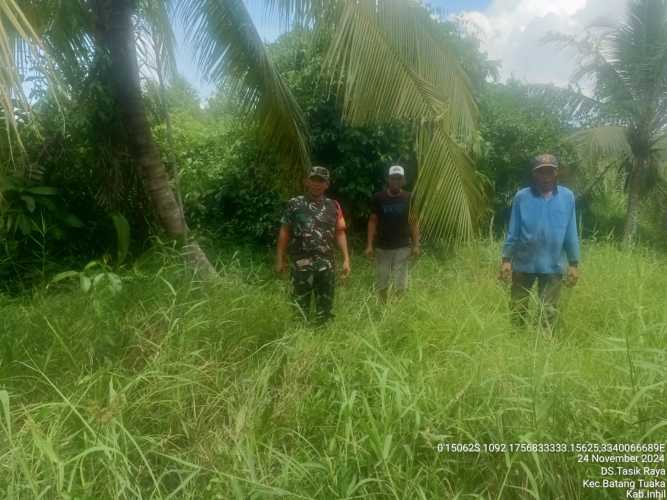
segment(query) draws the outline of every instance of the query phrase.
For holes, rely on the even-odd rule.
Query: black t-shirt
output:
[[[383,249],[395,249],[410,246],[411,233],[410,235],[409,213],[411,193],[404,191],[394,197],[385,190],[374,195],[372,205],[372,212],[377,215],[378,219],[377,232],[377,247]]]

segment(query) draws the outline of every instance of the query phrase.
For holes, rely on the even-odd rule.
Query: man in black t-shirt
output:
[[[408,281],[408,260],[411,255],[418,256],[420,252],[419,235],[417,223],[410,215],[411,193],[402,189],[405,184],[404,168],[396,165],[389,168],[387,190],[374,194],[368,225],[367,246],[365,252],[368,257],[376,256],[376,285],[381,301],[386,302],[389,287],[393,277],[395,290],[400,294],[407,289]]]

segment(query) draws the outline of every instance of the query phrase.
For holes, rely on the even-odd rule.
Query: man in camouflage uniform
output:
[[[329,186],[329,171],[323,167],[313,167],[305,181],[306,194],[291,199],[281,220],[281,226],[278,239],[276,269],[278,273],[286,272],[285,252],[289,253],[291,274],[295,304],[303,316],[307,319],[312,295],[315,300],[315,319],[317,324],[322,324],[331,319],[335,285],[335,273],[334,244],[338,246],[343,256],[343,278],[350,274],[350,262],[345,231],[346,226],[340,206],[336,201],[328,198],[324,195]]]

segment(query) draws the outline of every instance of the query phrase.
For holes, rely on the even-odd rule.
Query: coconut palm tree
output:
[[[415,127],[419,171],[414,201],[426,235],[470,237],[480,212],[482,199],[470,154],[477,131],[477,109],[466,74],[428,11],[417,2],[401,0],[362,2],[354,0],[264,0],[268,8],[273,9],[288,24],[316,29],[333,26],[334,32],[325,70],[342,99],[345,119],[354,124],[400,119],[410,121]],[[151,133],[141,96],[138,42],[137,18],[149,18],[164,47],[172,40],[170,21],[179,19],[193,38],[198,63],[209,79],[237,91],[243,108],[261,122],[261,140],[276,150],[283,161],[282,172],[293,179],[302,176],[309,164],[307,131],[301,111],[272,62],[242,0],[82,0],[65,2],[53,0],[42,4],[41,13],[51,19],[50,23],[36,21],[31,24],[45,28],[42,43],[39,28],[28,32],[29,20],[0,9],[2,22],[14,23],[22,47],[36,47],[40,56],[46,53],[58,68],[69,68],[74,80],[89,77],[93,72],[76,73],[104,54],[110,60],[113,95],[127,133],[128,146],[160,224],[170,238],[188,242],[188,230],[183,211],[169,183],[169,177]],[[34,11],[33,0],[10,0],[12,8]],[[211,269],[195,242],[191,247],[196,261]],[[16,81],[5,86],[5,96],[21,86],[19,77],[13,76]],[[68,9],[69,16],[55,15],[52,10]],[[17,65],[9,66],[11,75],[19,74]],[[74,9],[78,23],[62,21],[71,18]],[[0,45],[8,38],[0,31]],[[12,115],[10,102],[5,114]]]
[[[595,79],[595,92],[593,98],[578,95],[574,96],[572,109],[581,115],[582,111],[587,115],[594,114],[603,125],[578,131],[571,138],[586,162],[593,164],[603,161],[625,165],[627,176],[627,207],[623,241],[627,244],[635,238],[642,195],[654,185],[667,156],[667,2],[663,0],[634,0],[629,3],[626,20],[621,26],[605,27],[593,37],[578,38],[553,35],[550,39],[575,48],[579,54],[579,67],[572,79],[578,81],[588,76]]]

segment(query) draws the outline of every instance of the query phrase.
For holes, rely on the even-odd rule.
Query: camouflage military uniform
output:
[[[307,317],[310,306],[311,295],[314,295],[317,322],[322,323],[333,317],[332,312],[335,283],[335,235],[337,230],[345,229],[345,222],[338,202],[325,197],[319,202],[311,201],[307,196],[299,196],[290,200],[280,223],[289,226],[290,238],[288,251],[290,258],[290,267],[295,304],[299,309],[300,313]]]

